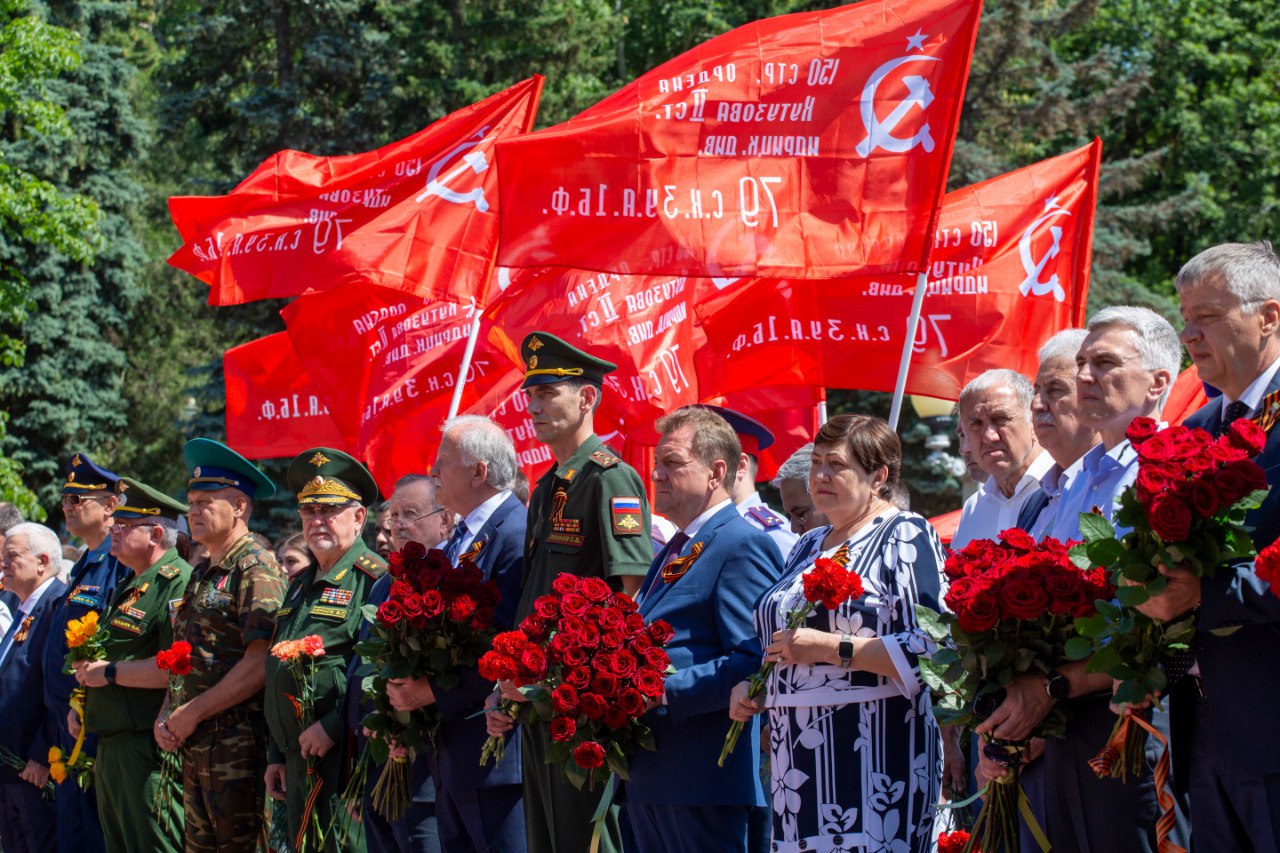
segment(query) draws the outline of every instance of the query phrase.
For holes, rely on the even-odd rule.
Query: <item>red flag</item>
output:
[[[565,124],[497,145],[502,183],[500,265],[516,267],[558,264],[586,269],[668,275],[749,275],[830,278],[858,272],[916,272],[926,263],[938,203],[944,191],[981,8],[981,0],[871,0],[851,6],[757,21],[711,40],[649,72]]]
[[[226,428],[228,445],[246,457],[254,459],[292,456],[316,445],[332,446],[345,450],[349,447],[330,415],[321,397],[285,333],[278,333],[230,349],[224,355],[223,365],[226,388]]]
[[[184,243],[168,261],[210,285],[209,304],[228,305],[266,298],[285,297],[359,281],[425,295],[483,298],[496,243],[497,180],[492,148],[499,139],[527,132],[532,126],[543,79],[539,75],[445,117],[420,132],[375,151],[346,156],[323,157],[296,151],[282,151],[269,158],[228,195],[217,197],[173,197],[168,204]]]
[[[694,321],[694,285],[686,277],[630,276],[555,268],[540,268],[517,272],[501,301],[485,315],[493,322],[492,340],[523,373],[519,347],[525,335],[535,330],[546,331],[618,365],[618,370],[606,376],[605,393],[595,419],[602,434],[615,430],[646,445],[657,443],[651,424],[662,414],[698,400],[694,369],[694,354],[704,340]]]
[[[1161,413],[1161,419],[1172,425],[1180,424],[1190,415],[1205,405],[1209,399],[1206,394],[1204,384],[1198,374],[1198,368],[1193,364],[1176,378]]]
[[[805,385],[755,388],[707,399],[703,401],[724,406],[752,417],[764,424],[774,434],[774,443],[759,454],[758,482],[766,482],[774,478],[780,465],[802,446],[812,441],[821,425],[818,416],[818,406],[825,401],[825,388]]]
[[[476,309],[473,305],[416,297],[398,290],[351,283],[330,291],[298,297],[282,311],[289,335],[349,445],[358,449],[386,495],[391,485],[404,473],[425,473],[434,459],[441,425],[447,414]],[[510,394],[520,377],[506,358],[485,343],[482,330],[467,377],[459,411]]]
[[[966,383],[984,370],[1004,366],[1034,376],[1039,346],[1056,331],[1084,323],[1101,144],[1097,139],[1088,146],[946,195],[938,228],[907,392],[954,400]],[[813,284],[763,279],[732,283],[696,309],[709,341],[697,359],[700,383],[727,391],[765,383],[799,383],[890,392],[894,386],[914,290],[913,280],[908,276],[860,277]]]

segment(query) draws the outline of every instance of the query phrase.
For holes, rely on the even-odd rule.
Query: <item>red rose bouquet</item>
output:
[[[278,642],[271,649],[271,654],[287,665],[298,688],[299,696],[287,695],[303,730],[315,723],[314,707],[317,660],[325,655],[325,647],[322,638],[317,635],[309,635],[298,639]],[[309,849],[323,849],[325,832],[314,809],[323,784],[314,767],[315,758],[311,756],[308,760],[308,787],[304,810],[294,848],[299,853],[305,853]]]
[[[1117,587],[1116,602],[1100,602],[1097,615],[1076,622],[1081,637],[1068,644],[1069,657],[1079,660],[1092,655],[1087,670],[1107,673],[1119,683],[1114,696],[1116,703],[1139,703],[1164,691],[1168,682],[1162,667],[1178,653],[1187,651],[1194,634],[1193,613],[1165,623],[1148,618],[1135,608],[1166,589],[1167,579],[1160,566],[1188,568],[1196,577],[1211,576],[1220,564],[1253,557],[1256,551],[1244,523],[1246,512],[1259,506],[1268,489],[1263,470],[1251,459],[1265,445],[1266,433],[1249,419],[1236,420],[1216,441],[1206,430],[1175,426],[1159,431],[1151,419],[1137,418],[1125,433],[1138,455],[1137,481],[1120,495],[1115,526],[1101,515],[1081,513],[1080,524],[1085,543],[1072,553],[1077,563],[1105,566]],[[1129,715],[1121,716],[1111,739],[1094,764],[1095,772],[1123,779],[1129,772],[1140,773],[1144,766],[1145,732],[1131,729]],[[1116,527],[1130,529],[1118,537]]]
[[[487,679],[513,681],[529,702],[504,702],[501,710],[520,722],[548,721],[551,741],[546,761],[560,765],[567,780],[579,788],[585,784],[594,789],[597,769],[606,768],[626,780],[629,756],[639,749],[655,749],[652,734],[640,717],[662,697],[671,662],[662,647],[674,636],[673,628],[662,619],[646,625],[631,597],[612,591],[604,580],[561,573],[552,583],[552,593],[536,598],[533,610],[516,630],[495,636],[492,650],[480,659],[480,674]],[[481,765],[494,755],[500,760],[505,739],[490,737],[481,754]]]
[[[155,659],[157,668],[168,672],[169,709],[176,708],[184,702],[184,679],[191,671],[191,644],[185,641],[173,642],[169,649],[159,651]],[[173,790],[181,785],[182,766],[179,754],[162,750],[160,754],[161,762],[161,775],[156,788],[152,803],[153,814],[168,831],[172,813]]]
[[[1074,620],[1095,614],[1097,599],[1109,599],[1114,592],[1103,568],[1082,571],[1071,563],[1068,545],[1049,537],[1039,544],[1024,531],[1014,528],[1001,532],[999,541],[976,539],[948,558],[944,569],[950,585],[943,600],[950,612],[941,614],[919,605],[916,613],[921,626],[939,646],[930,660],[920,659],[921,676],[932,692],[935,716],[940,724],[970,726],[986,717],[1002,702],[1005,688],[1017,677],[1028,673],[1050,674],[1066,659],[1066,645],[1075,635]],[[1029,742],[994,741],[983,747],[988,756],[1010,766],[1011,772],[990,786],[965,850],[1017,851],[1020,759]],[[1061,736],[1067,720],[1066,709],[1057,704],[1035,730],[1032,737]]]
[[[465,557],[455,569],[442,551],[411,542],[389,557],[389,571],[393,579],[387,600],[377,606],[365,605],[363,613],[372,626],[371,636],[357,645],[355,651],[377,668],[362,686],[376,709],[363,722],[374,735],[367,746],[384,767],[372,794],[373,806],[391,821],[402,817],[410,802],[409,777],[412,754],[433,748],[441,721],[434,705],[414,712],[396,712],[387,699],[386,684],[390,679],[431,677],[436,687],[447,690],[459,684],[459,671],[476,665],[491,645],[493,616],[501,595],[496,583],[485,580],[483,572]]]
[[[818,558],[812,567],[802,577],[804,604],[786,614],[786,630],[794,630],[803,626],[808,617],[820,606],[834,611],[846,602],[860,598],[864,593],[862,581],[858,573],[848,570],[837,561],[827,558]],[[749,678],[748,697],[754,700],[764,693],[768,680],[776,666],[776,661],[765,661],[757,672]],[[744,722],[735,720],[730,727],[717,765],[721,767],[733,751],[744,727]]]

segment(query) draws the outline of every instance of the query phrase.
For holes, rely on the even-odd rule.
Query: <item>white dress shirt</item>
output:
[[[26,600],[21,603],[18,613],[12,615],[11,623],[17,620],[26,618],[34,609],[51,584],[57,580],[56,576],[51,576],[44,581]],[[0,668],[2,668],[7,660],[13,645],[12,641],[18,632],[10,634],[6,633],[3,644],[0,648]]]
[[[1022,507],[1041,488],[1041,479],[1055,463],[1049,453],[1042,450],[1029,465],[1016,485],[1012,496],[1005,496],[994,476],[989,477],[965,504],[950,547],[958,551],[974,539],[995,539],[1001,531],[1015,526]]]

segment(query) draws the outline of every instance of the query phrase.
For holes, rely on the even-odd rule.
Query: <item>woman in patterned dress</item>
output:
[[[863,415],[839,415],[823,426],[815,441],[809,487],[816,507],[832,524],[806,533],[792,551],[781,580],[757,603],[756,622],[768,659],[778,662],[761,703],[746,698],[747,682],[735,686],[729,716],[744,720],[766,707],[769,711],[775,851],[892,851],[898,853],[933,850],[933,831],[942,767],[939,732],[915,661],[933,648],[916,624],[915,605],[939,608],[943,552],[935,532],[921,516],[897,510],[889,500],[898,481],[902,453],[899,439],[882,419]],[[786,615],[804,603],[802,576],[823,555],[856,570],[864,582],[864,596],[831,612],[820,606],[798,630],[785,630]],[[842,646],[853,655],[841,662]]]

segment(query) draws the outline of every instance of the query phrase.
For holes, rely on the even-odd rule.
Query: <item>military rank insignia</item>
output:
[[[782,523],[782,519],[766,507],[760,506],[754,506],[747,510],[747,515],[757,522],[765,530],[770,530],[780,528]]]
[[[319,603],[323,605],[347,606],[350,602],[353,594],[351,590],[330,587],[323,590],[320,598]]]
[[[68,602],[93,608],[97,608],[100,604],[99,597],[100,599],[101,587],[94,585],[77,585],[68,598]]]
[[[621,496],[611,498],[611,511],[612,525],[614,533],[620,535],[632,535],[639,534],[643,527],[640,498],[631,496]]]

